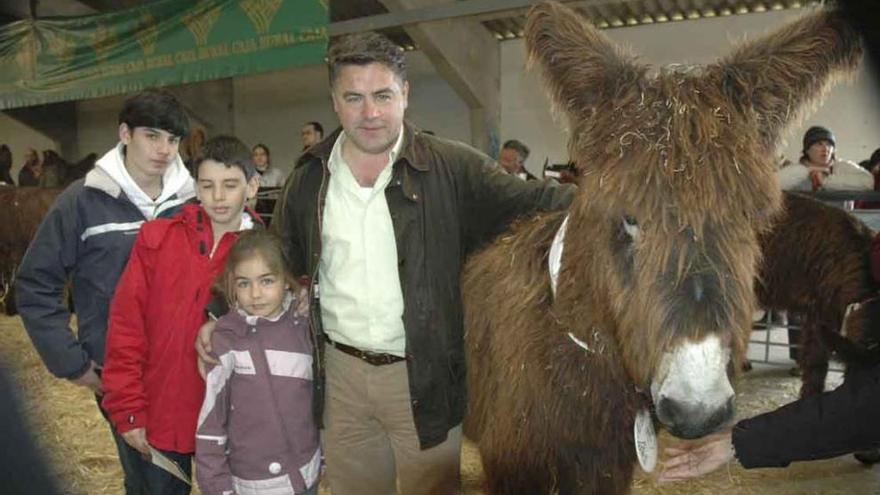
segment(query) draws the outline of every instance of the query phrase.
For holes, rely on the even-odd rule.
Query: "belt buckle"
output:
[[[383,365],[390,364],[391,360],[390,356],[379,353],[368,351],[361,350],[361,358],[368,363],[374,365]]]

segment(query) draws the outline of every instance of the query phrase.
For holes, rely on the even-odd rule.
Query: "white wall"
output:
[[[329,133],[338,125],[328,94],[326,70],[322,64],[236,78],[232,84],[232,100],[216,104],[233,106],[230,126],[249,146],[261,141],[270,148],[274,165],[288,169],[300,152],[300,127],[305,121],[318,120]],[[765,32],[788,19],[802,14],[803,10],[794,10],[605,30],[613,40],[630,45],[643,62],[657,66],[672,63],[707,63],[728,52],[733,40]],[[568,161],[563,118],[554,120],[537,69],[525,71],[523,40],[501,42],[501,140],[520,139],[533,149],[526,166],[537,173],[546,157],[553,163]],[[802,134],[808,126],[820,123],[832,129],[838,137],[838,156],[858,161],[865,158],[880,145],[880,83],[863,68],[854,84],[839,86],[830,93],[824,105],[789,132],[788,144],[782,150],[788,157],[797,158]],[[418,52],[409,52],[410,102],[406,117],[417,125],[441,135],[466,142],[470,141],[470,120],[467,106],[437,74],[425,56]],[[100,154],[116,143],[116,120],[124,95],[79,102],[77,106],[79,155],[93,151]],[[0,121],[0,135],[16,136],[4,139],[12,144],[42,138],[35,148],[56,147],[32,131],[15,129],[11,119],[3,117]],[[197,114],[202,110],[206,115],[223,115],[222,111],[193,108]],[[17,164],[25,146],[13,146]]]
[[[40,153],[46,149],[58,150],[58,143],[48,138],[44,135],[36,131],[1,112],[0,113],[0,143],[4,143],[8,145],[13,155],[13,166],[11,172],[12,179],[17,183],[18,179],[18,174],[24,164],[25,158],[25,153],[28,148],[32,148],[36,150]]]
[[[643,62],[656,66],[674,63],[709,63],[729,52],[732,41],[764,33],[787,20],[803,14],[804,10],[793,10],[613,29],[604,31],[612,40],[629,45]],[[518,138],[531,147],[532,153],[527,165],[532,171],[539,171],[546,156],[554,164],[567,161],[567,136],[564,130],[565,119],[553,117],[549,110],[550,104],[541,84],[538,67],[526,73],[523,40],[502,41],[502,140]],[[800,156],[802,134],[810,125],[821,124],[831,129],[837,136],[839,157],[859,161],[868,157],[880,144],[880,84],[872,72],[863,67],[853,83],[839,85],[829,93],[823,105],[789,130],[787,143],[779,150],[794,161]]]
[[[127,95],[113,96],[80,101],[77,104],[78,150],[81,156],[94,152],[100,157],[118,143],[118,131],[117,118]],[[80,157],[63,157],[69,160],[77,159]]]
[[[301,151],[300,131],[303,123],[310,121],[319,121],[329,134],[339,125],[330,99],[325,65],[316,65],[235,78],[233,82],[232,102],[216,102],[220,105],[233,104],[231,127],[235,134],[251,147],[261,141],[270,148],[273,164],[288,171]],[[425,56],[417,52],[409,52],[408,58],[411,89],[407,117],[419,127],[432,130],[439,135],[465,141],[470,139],[470,124],[467,107],[446,82],[440,79]],[[102,154],[117,142],[116,119],[125,97],[124,95],[80,101],[77,106],[79,149],[82,155],[92,151]],[[195,114],[219,115],[218,109],[208,109],[191,106]],[[191,125],[195,127],[201,125],[197,119],[191,119]],[[5,128],[0,122],[0,133]]]

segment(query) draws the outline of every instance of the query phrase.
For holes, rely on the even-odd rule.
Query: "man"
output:
[[[560,209],[569,205],[575,189],[542,182],[527,183],[503,173],[490,158],[463,144],[425,134],[404,121],[409,88],[403,52],[386,38],[373,32],[336,38],[328,53],[332,102],[343,128],[308,150],[299,160],[279,200],[273,227],[281,234],[292,273],[311,277],[312,319],[318,337],[315,362],[316,412],[320,421],[324,402],[322,439],[328,468],[328,480],[333,494],[458,494],[462,418],[465,410],[463,327],[459,278],[466,254],[504,228],[513,218],[540,209]],[[202,347],[210,341],[203,331],[199,343]]]
[[[503,145],[498,158],[498,163],[507,173],[515,176],[523,180],[537,180],[537,178],[526,169],[524,164],[530,153],[530,149],[523,143],[517,140],[508,140]]]
[[[74,182],[61,194],[42,222],[23,259],[16,280],[16,302],[26,330],[49,371],[57,376],[89,389],[100,399],[102,388],[100,376],[104,355],[109,306],[118,280],[128,260],[137,231],[146,220],[174,215],[184,202],[194,195],[193,183],[178,154],[180,139],[188,132],[188,120],[180,103],[169,93],[162,91],[147,91],[127,99],[119,115],[118,133],[120,142],[100,159],[84,179]],[[143,482],[131,468],[133,460],[126,452],[122,438],[113,431],[125,475],[126,494],[139,494]],[[78,316],[78,330],[75,335],[69,327],[70,315],[64,302],[64,292],[68,283],[72,283],[72,293]]]
[[[303,145],[302,150],[304,151],[323,140],[324,134],[324,129],[320,123],[314,121],[305,123],[301,129],[302,145]]]

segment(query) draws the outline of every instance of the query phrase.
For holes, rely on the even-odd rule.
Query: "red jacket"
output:
[[[227,254],[237,235],[230,233],[224,234],[212,258],[213,235],[210,220],[200,205],[185,205],[180,214],[170,219],[160,219],[145,223],[137,236],[129,261],[116,289],[111,305],[102,382],[105,394],[101,404],[120,433],[145,426],[147,439],[155,448],[183,453],[194,453],[197,419],[204,396],[205,385],[197,370],[197,358],[194,345],[198,330],[204,321],[204,309],[211,298],[211,285],[222,271]]]

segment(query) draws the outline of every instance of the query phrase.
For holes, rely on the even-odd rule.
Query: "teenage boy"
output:
[[[195,450],[195,435],[198,416],[205,393],[205,384],[198,372],[196,356],[192,343],[205,319],[204,310],[212,296],[211,285],[223,269],[226,256],[240,230],[252,228],[256,217],[245,211],[245,203],[256,194],[259,184],[249,148],[234,137],[218,136],[205,143],[201,156],[195,160],[196,193],[201,204],[187,204],[176,217],[147,222],[138,234],[127,266],[119,282],[111,305],[103,381],[104,397],[102,404],[116,430],[122,435],[144,481],[142,493],[153,495],[189,494],[190,486],[136,454],[149,458],[152,446],[176,462],[187,474],[191,476],[191,457]]]
[[[130,253],[137,231],[146,220],[174,215],[185,201],[193,197],[193,183],[178,153],[179,140],[188,133],[188,120],[182,107],[172,94],[162,91],[147,91],[126,99],[118,118],[119,143],[102,157],[84,179],[74,182],[61,194],[42,222],[23,259],[16,278],[16,303],[29,336],[49,371],[57,376],[89,389],[99,397],[102,393],[99,374],[103,362],[108,313],[111,297]],[[63,295],[69,283],[72,287],[72,295],[78,316],[78,330],[75,335],[70,328],[70,315]],[[137,494],[137,481],[130,478],[129,463],[120,450],[120,460],[126,475],[126,494]],[[118,448],[124,442],[114,433]]]

